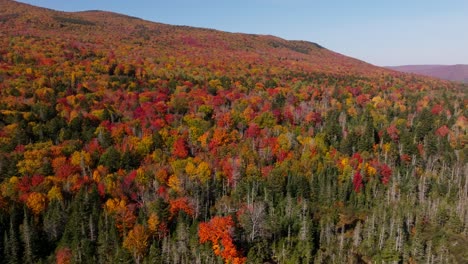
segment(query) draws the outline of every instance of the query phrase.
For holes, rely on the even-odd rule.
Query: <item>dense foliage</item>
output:
[[[115,14],[100,12],[63,13],[0,0],[0,218],[0,263],[265,263],[466,263],[468,242],[467,89],[451,83],[388,71],[329,51],[313,43],[283,40],[274,37],[224,33],[218,31],[163,25]]]

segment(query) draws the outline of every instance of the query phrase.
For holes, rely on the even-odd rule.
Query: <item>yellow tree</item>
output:
[[[149,230],[152,235],[157,234],[155,233],[159,230],[158,229],[160,222],[159,218],[157,214],[153,212],[154,213],[151,213],[147,221],[148,227]]]
[[[211,174],[211,170],[209,164],[206,162],[202,161],[198,166],[196,170],[197,175],[199,179],[202,184],[206,183],[209,179]]]
[[[86,171],[87,167],[89,172],[89,167],[91,163],[91,156],[88,152],[84,151],[76,151],[72,154],[71,159],[71,163],[76,166],[78,166],[81,168],[82,172],[82,176],[85,176],[87,173],[87,169]]]
[[[128,234],[125,238],[123,242],[123,246],[132,254],[136,263],[140,263],[143,257],[146,252],[148,245],[149,235],[146,229],[141,225],[135,225],[134,227]]]
[[[27,199],[26,204],[32,211],[35,215],[39,215],[46,207],[47,203],[47,196],[41,193],[34,192],[30,194]]]
[[[23,175],[32,176],[33,174],[40,173],[42,168],[47,162],[49,151],[52,142],[46,142],[44,143],[38,143],[31,145],[29,145],[24,153],[24,160],[19,161],[17,165],[19,172]]]
[[[136,218],[132,211],[127,205],[127,202],[123,199],[116,198],[112,199],[108,199],[106,202],[104,207],[107,212],[115,217],[116,226],[120,233],[120,234],[124,234],[128,230],[133,227],[136,220]]]

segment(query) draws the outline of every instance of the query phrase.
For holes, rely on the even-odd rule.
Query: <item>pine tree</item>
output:
[[[155,241],[153,241],[149,250],[148,256],[145,259],[144,263],[150,264],[155,263],[162,263],[161,250],[157,242]]]
[[[35,236],[33,227],[31,225],[27,211],[24,208],[24,213],[23,222],[21,230],[21,237],[23,244],[24,249],[23,262],[26,263],[34,263],[35,261],[35,249],[36,245],[34,240]]]
[[[99,164],[102,165],[106,166],[109,170],[110,172],[114,172],[119,168],[121,159],[120,154],[113,146],[110,146],[102,155],[99,161]]]
[[[120,241],[118,232],[115,225],[114,219],[105,212],[100,215],[99,219],[98,230],[97,245],[97,249],[98,259],[99,263],[112,263],[115,255],[116,255],[119,248]]]
[[[47,210],[45,211],[43,223],[43,228],[50,242],[57,242],[61,237],[63,233],[66,221],[67,221],[67,214],[61,202],[57,201],[49,203]]]
[[[8,233],[7,235],[7,231],[5,231],[4,236],[4,255],[3,253],[4,259],[4,263],[9,264],[13,264],[20,263],[19,255],[18,254],[21,250],[13,222],[11,218]]]

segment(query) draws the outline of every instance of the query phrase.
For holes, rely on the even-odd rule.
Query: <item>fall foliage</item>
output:
[[[148,247],[148,244],[149,236],[146,229],[141,225],[135,225],[134,227],[123,240],[123,247],[130,251],[134,257],[136,263],[140,263],[140,261],[144,255]]]
[[[54,261],[58,263],[311,263],[392,263],[454,263],[466,260],[467,208],[467,150],[468,146],[467,87],[460,84],[390,71],[333,52],[311,42],[285,40],[271,36],[229,33],[211,30],[154,23],[127,16],[99,11],[68,13],[39,8],[8,0],[0,0],[0,194],[0,263],[38,263]]]
[[[226,263],[244,263],[245,260],[236,249],[233,243],[232,238],[232,230],[234,226],[234,222],[230,216],[226,217],[216,217],[212,218],[209,222],[205,223],[200,223],[199,228],[199,235],[200,243],[211,242],[213,250],[216,255],[220,256],[224,259]]]

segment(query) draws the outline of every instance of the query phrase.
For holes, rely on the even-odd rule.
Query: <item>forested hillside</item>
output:
[[[335,53],[317,44],[303,41],[288,41],[272,36],[234,34],[212,30],[159,24],[117,14],[98,11],[68,13],[39,8],[6,0],[0,2],[0,263],[468,263],[468,164],[468,91],[466,86],[387,70]]]

